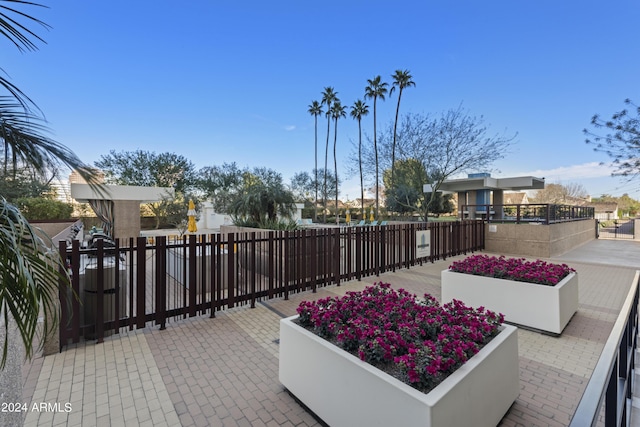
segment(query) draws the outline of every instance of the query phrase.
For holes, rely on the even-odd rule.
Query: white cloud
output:
[[[601,164],[598,162],[590,162],[582,164],[566,166],[550,169],[541,169],[519,173],[516,175],[527,176],[544,177],[547,182],[558,181],[572,181],[593,178],[597,178],[610,177],[612,172],[615,170],[615,166],[610,163],[606,164]]]
[[[296,126],[294,125],[288,125],[284,127],[284,130],[288,131],[292,131],[296,129]]]

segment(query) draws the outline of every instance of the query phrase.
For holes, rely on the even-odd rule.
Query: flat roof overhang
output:
[[[478,190],[502,190],[515,191],[544,189],[545,183],[544,179],[531,176],[525,176],[521,177],[498,178],[490,177],[467,178],[447,180],[441,184],[439,191],[448,192],[462,192]],[[431,192],[432,187],[430,183],[423,186],[423,192]]]
[[[156,187],[134,186],[108,185],[101,186],[99,190],[92,188],[89,184],[70,183],[71,196],[77,201],[83,203],[89,200],[124,200],[139,201],[142,203],[147,203],[160,201],[164,198],[174,196],[174,189],[170,187]]]

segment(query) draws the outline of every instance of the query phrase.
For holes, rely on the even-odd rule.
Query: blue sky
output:
[[[387,81],[396,69],[409,69],[417,85],[403,93],[401,112],[436,113],[462,105],[472,115],[483,116],[493,133],[518,133],[514,147],[495,167],[494,176],[533,175],[546,178],[547,182],[582,183],[591,195],[627,193],[640,199],[640,183],[609,177],[611,169],[598,163],[610,160],[585,144],[582,132],[595,112],[607,117],[622,108],[625,97],[640,101],[640,47],[639,38],[640,4],[636,1],[547,0],[537,1],[349,1],[205,1],[177,2],[141,0],[104,2],[59,0],[45,2],[50,8],[30,12],[53,27],[49,31],[37,30],[47,42],[38,52],[21,54],[4,45],[2,67],[13,82],[31,97],[45,113],[55,139],[68,146],[85,162],[92,163],[111,150],[171,151],[189,158],[198,168],[235,161],[240,166],[265,166],[281,172],[286,181],[296,172],[313,170],[314,120],[307,112],[309,102],[320,99],[324,86],[334,86],[343,104],[350,105],[363,95],[367,80],[379,74]],[[338,124],[338,170],[344,178],[348,153],[357,139],[357,123],[348,117]],[[396,97],[378,105],[378,124],[383,127],[394,118]],[[346,182],[341,194],[353,199],[359,192],[355,179]],[[372,135],[372,113],[362,121],[365,132]]]

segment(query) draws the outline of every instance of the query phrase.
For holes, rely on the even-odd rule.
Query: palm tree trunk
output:
[[[327,207],[327,179],[328,157],[328,152],[330,132],[330,116],[328,116],[327,127],[327,135],[325,153],[324,181],[323,190],[323,223],[326,223],[327,219],[326,215]]]
[[[398,99],[395,117],[393,136],[392,151],[391,175],[391,181],[390,183],[392,188],[394,185],[395,160],[396,145],[397,133],[397,127],[399,114],[399,110],[402,92],[402,88],[400,88],[398,95]]]
[[[361,128],[361,119],[358,119],[359,131],[359,168],[360,176],[361,198],[361,202],[362,218],[363,220],[365,216],[364,211],[364,186],[363,181],[362,158],[362,140],[361,133],[362,135]]]
[[[378,219],[379,215],[379,165],[377,143],[377,131],[376,127],[377,105],[377,99],[378,98],[374,97],[374,141],[375,163],[375,203],[376,207],[375,212],[375,219]]]
[[[318,147],[317,134],[317,115],[313,115],[315,116],[315,163],[314,176],[315,192],[315,196],[313,214],[313,221],[317,223],[317,215],[318,193],[318,172],[317,168],[318,164],[318,155],[317,151]]]
[[[335,206],[336,224],[339,224],[338,195],[338,184],[337,161],[336,149],[337,145],[337,125],[338,119],[336,116],[334,124],[334,144],[333,148],[334,164],[335,189]]]

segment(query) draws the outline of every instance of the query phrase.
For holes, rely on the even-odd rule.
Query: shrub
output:
[[[20,198],[15,200],[15,203],[25,217],[29,220],[42,220],[65,219],[70,219],[74,208],[70,204],[57,200],[41,198]]]

